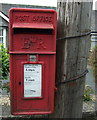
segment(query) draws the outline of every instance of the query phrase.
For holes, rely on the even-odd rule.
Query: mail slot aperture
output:
[[[56,16],[56,12],[55,14],[54,10],[50,11],[49,10],[45,11],[43,10],[39,11],[35,10],[30,11],[30,9],[25,12],[25,10],[23,11],[20,10],[20,13],[18,8],[17,11],[14,9],[13,8],[10,12],[10,22],[11,34],[12,32],[14,33],[10,36],[12,37],[10,40],[10,52],[13,53],[25,53],[23,52],[29,53],[33,53],[46,52],[44,53],[50,52],[54,53],[55,51],[55,46],[54,48],[55,43],[56,42],[51,40],[54,39],[55,39],[56,30],[55,27],[55,23],[54,21],[56,20],[54,16]],[[40,15],[43,14],[42,16]],[[13,15],[14,13],[14,17]],[[30,17],[27,17],[28,16]]]

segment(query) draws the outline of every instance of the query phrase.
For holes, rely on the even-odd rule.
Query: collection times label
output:
[[[42,65],[40,64],[24,64],[24,97],[41,97],[42,95],[42,90],[41,92],[42,88]]]

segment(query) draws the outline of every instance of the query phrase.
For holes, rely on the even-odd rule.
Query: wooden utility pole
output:
[[[89,33],[91,28],[90,21],[91,15],[92,3],[88,2],[74,2],[76,0],[73,0],[73,2],[67,2],[66,0],[60,0],[57,5],[58,19],[58,28],[57,45],[57,64],[56,81],[56,85],[58,89],[55,96],[55,113],[48,117],[55,118],[81,118],[82,116],[82,112],[83,98],[85,82],[85,75],[87,67],[88,51],[89,53],[90,43],[90,35],[87,33]],[[62,39],[58,39],[59,38],[64,38],[62,37],[67,37],[67,40],[66,38]],[[69,37],[68,39],[68,36],[75,36],[73,37]],[[72,81],[70,82],[65,82],[67,81]],[[79,37],[74,37],[77,36]]]

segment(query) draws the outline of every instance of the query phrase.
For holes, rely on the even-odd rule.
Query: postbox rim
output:
[[[38,24],[38,26],[36,22],[36,24],[28,23],[24,24],[26,23],[14,23],[12,27],[12,28],[16,29],[14,28],[25,28],[38,29],[54,29],[54,28],[53,24]]]

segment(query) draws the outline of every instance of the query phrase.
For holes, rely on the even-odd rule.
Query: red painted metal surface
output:
[[[11,99],[11,113],[14,115],[23,115],[42,114],[49,114],[53,112],[54,110],[54,95],[55,83],[55,79],[56,49],[56,14],[55,10],[35,9],[14,8],[10,10],[10,20],[9,27],[10,45],[9,49],[10,57],[10,79]],[[24,66],[25,64],[32,65],[41,65],[42,67],[42,73],[41,71],[42,76],[42,80],[41,84],[42,88],[40,97],[24,97]],[[30,58],[31,54],[32,56],[36,56],[36,61],[31,61]],[[33,84],[32,87],[33,89]]]
[[[15,23],[15,25],[14,23],[12,27],[15,28],[26,28],[39,29],[54,29],[53,24],[37,24],[39,25],[35,24],[30,24],[32,23],[26,24],[20,24],[22,23],[18,24],[20,23]]]

